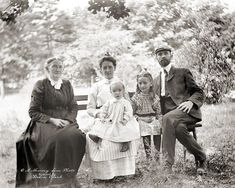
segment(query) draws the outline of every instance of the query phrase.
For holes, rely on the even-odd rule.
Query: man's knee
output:
[[[182,124],[178,124],[175,129],[176,135],[182,135],[187,134],[188,130],[187,132],[187,128],[186,125]]]
[[[177,123],[179,119],[177,118],[175,113],[173,112],[175,111],[170,111],[172,112],[169,112],[163,116],[162,120],[163,124],[163,126],[172,126]]]

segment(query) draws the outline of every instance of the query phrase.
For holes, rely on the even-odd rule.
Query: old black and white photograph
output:
[[[235,188],[235,14],[235,0],[0,0],[0,173],[0,187],[7,188],[161,188]]]

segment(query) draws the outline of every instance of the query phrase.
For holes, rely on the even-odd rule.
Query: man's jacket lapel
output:
[[[167,78],[167,81],[170,81],[174,76],[175,70],[176,69],[172,66],[169,72],[169,74]]]

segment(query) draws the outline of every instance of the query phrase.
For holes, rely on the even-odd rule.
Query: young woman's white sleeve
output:
[[[97,103],[98,87],[98,86],[96,83],[91,89],[91,90],[88,96],[87,112],[91,117],[96,117],[96,115],[98,112],[97,108],[96,110]]]

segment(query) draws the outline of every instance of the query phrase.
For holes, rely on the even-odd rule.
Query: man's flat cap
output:
[[[172,49],[172,48],[168,46],[162,46],[158,47],[155,51],[155,55],[156,54],[161,51],[170,51],[171,53]]]

